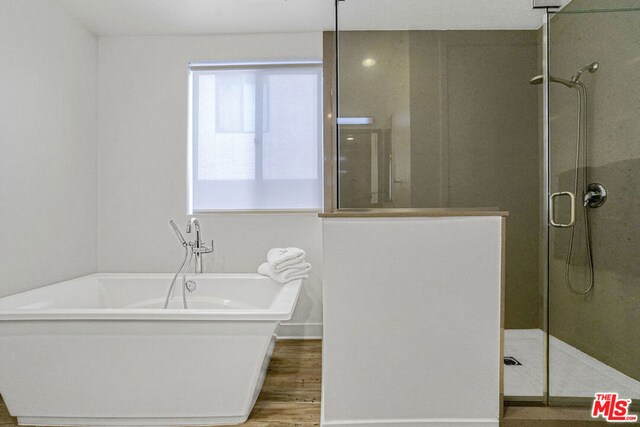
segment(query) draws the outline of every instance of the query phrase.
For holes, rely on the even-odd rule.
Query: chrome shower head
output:
[[[551,76],[550,81],[553,82],[562,84],[569,88],[574,88],[575,84],[566,80],[559,78],[558,78]],[[544,80],[544,76],[543,75],[539,75],[534,77],[530,80],[529,84],[534,85],[538,85],[542,84]]]
[[[587,71],[591,73],[595,73],[599,68],[599,63],[597,62],[593,62],[593,63],[583,67],[573,75],[571,79],[571,83],[577,83],[584,72]]]

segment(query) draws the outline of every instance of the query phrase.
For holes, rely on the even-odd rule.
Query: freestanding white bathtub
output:
[[[134,426],[239,424],[247,419],[261,388],[274,344],[274,333],[279,321],[290,319],[300,291],[300,280],[281,285],[268,278],[252,274],[205,274],[188,276],[197,283],[196,291],[187,295],[189,309],[183,310],[179,285],[174,299],[167,310],[161,309],[172,274],[96,274],[0,299],[0,391],[11,414],[23,425],[71,425]]]

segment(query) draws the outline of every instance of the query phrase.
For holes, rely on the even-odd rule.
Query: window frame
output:
[[[291,213],[295,214],[304,213],[318,213],[323,211],[324,191],[324,166],[323,91],[323,59],[294,59],[292,60],[266,61],[249,61],[231,62],[227,61],[213,62],[188,62],[188,125],[187,158],[187,214],[191,215],[195,214],[254,213]],[[197,152],[193,149],[198,145],[197,135],[193,134],[198,121],[198,76],[207,73],[227,70],[232,71],[254,71],[259,77],[259,82],[264,75],[270,75],[269,70],[275,71],[280,68],[284,71],[303,67],[316,69],[308,74],[318,75],[317,120],[317,178],[315,185],[318,185],[319,197],[318,206],[314,208],[292,208],[256,209],[194,209],[193,201],[196,188],[195,177],[197,170]],[[314,181],[314,180],[264,180],[262,170],[263,156],[262,143],[265,130],[263,122],[264,113],[262,101],[263,91],[256,86],[256,116],[255,131],[257,142],[255,146],[255,178],[252,182],[262,185],[266,181],[270,181],[277,185],[278,181],[291,182]],[[241,181],[229,180],[230,184]]]

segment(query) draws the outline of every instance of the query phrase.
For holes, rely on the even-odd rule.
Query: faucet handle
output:
[[[584,207],[597,208],[603,205],[607,198],[607,189],[602,184],[598,183],[591,183],[588,187],[586,192],[583,196],[583,203]]]
[[[201,254],[211,253],[214,252],[214,248],[213,239],[211,242],[211,246],[209,247],[202,243],[200,247],[195,247],[195,244],[193,248],[194,253]]]

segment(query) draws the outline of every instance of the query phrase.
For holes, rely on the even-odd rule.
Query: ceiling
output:
[[[186,34],[252,33],[322,31],[333,27],[333,0],[56,0],[89,29],[99,36],[181,35]]]
[[[88,28],[99,36],[183,35],[230,33],[310,32],[334,29],[334,0],[56,0]],[[542,23],[543,12],[531,9],[531,0],[348,0],[340,3],[340,29],[372,29],[538,29]]]

